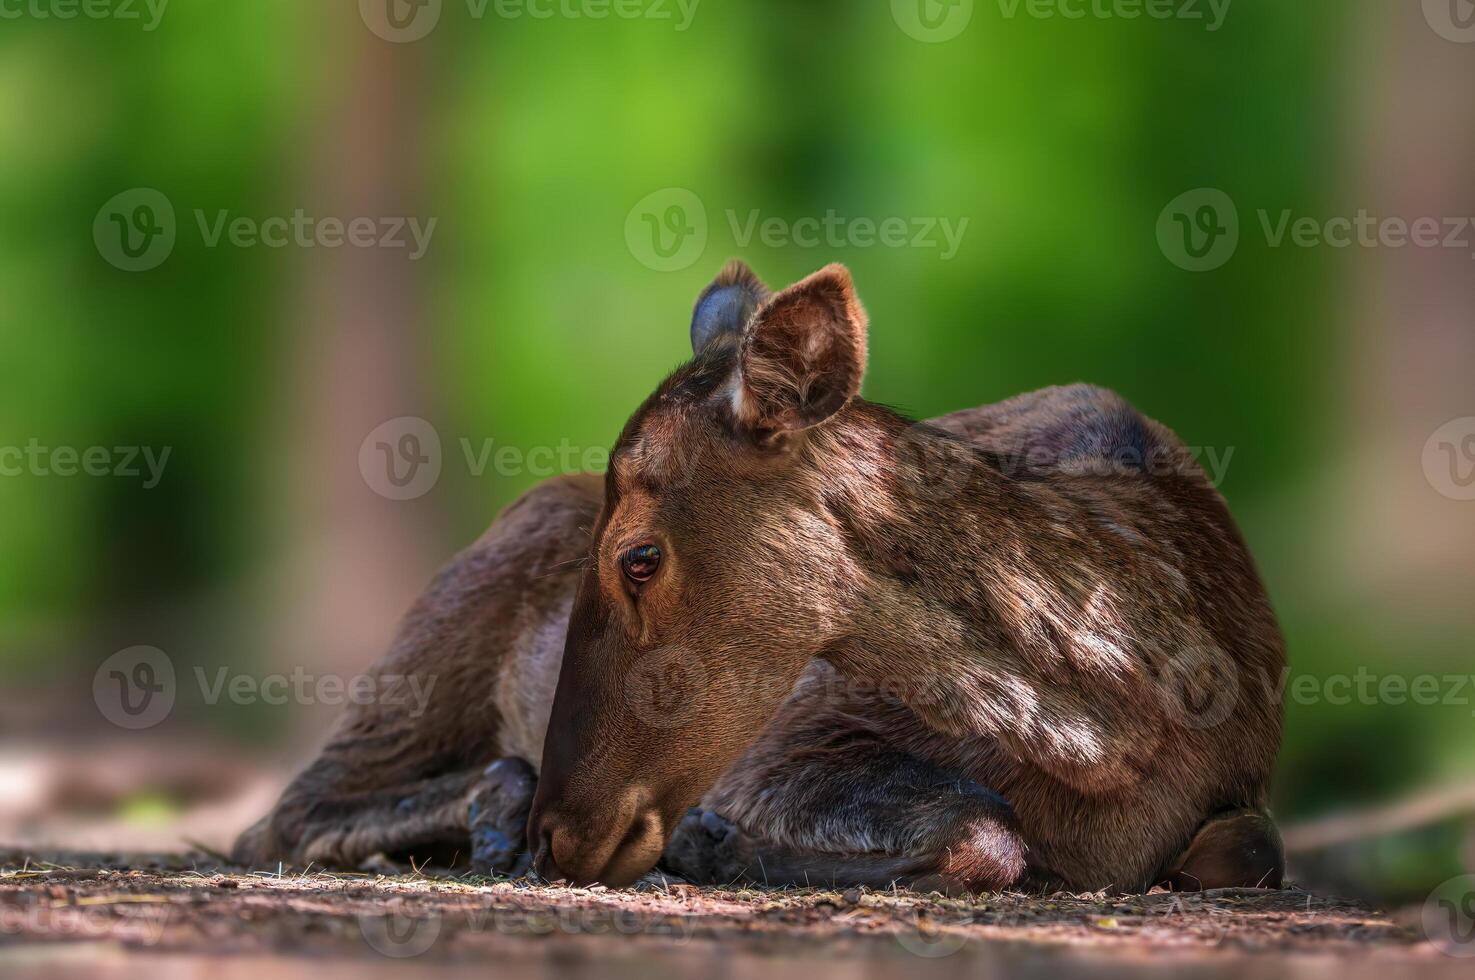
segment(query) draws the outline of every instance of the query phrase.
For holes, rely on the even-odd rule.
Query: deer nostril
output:
[[[551,882],[560,880],[565,877],[558,869],[552,858],[552,832],[544,828],[534,849],[533,866],[538,875],[546,881]]]
[[[533,855],[533,866],[540,877],[549,882],[569,880],[569,874],[566,870],[574,841],[568,827],[553,813],[547,813],[535,823],[535,838],[530,842]]]

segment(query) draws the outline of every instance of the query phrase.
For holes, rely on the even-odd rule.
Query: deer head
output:
[[[746,266],[734,261],[698,299],[690,329],[695,358],[668,378],[629,420],[611,454],[603,506],[572,612],[528,836],[544,876],[623,886],[653,866],[681,816],[741,754],[782,704],[809,661],[843,639],[857,588],[842,529],[825,516],[826,480],[820,457],[837,449],[818,436],[857,399],[866,362],[866,317],[845,267],[834,264],[773,295]]]

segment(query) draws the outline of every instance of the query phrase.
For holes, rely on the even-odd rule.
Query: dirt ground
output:
[[[941,973],[980,976],[1167,975],[1191,968],[1197,976],[1332,976],[1346,980],[1414,968],[1424,976],[1470,976],[1470,963],[1445,957],[1404,927],[1364,907],[1299,891],[1229,890],[1198,895],[1159,893],[1133,897],[988,895],[957,898],[903,891],[714,889],[657,881],[629,890],[584,889],[473,877],[256,872],[227,867],[202,852],[164,855],[0,852],[0,975],[21,977],[208,976],[213,980],[273,975],[362,978],[432,969],[437,976],[483,975],[493,966],[498,977],[633,977],[650,980],[679,976],[820,980],[830,976],[889,978]]]

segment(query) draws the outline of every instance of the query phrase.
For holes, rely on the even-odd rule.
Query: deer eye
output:
[[[646,582],[652,578],[660,565],[661,551],[657,545],[648,544],[630,548],[621,556],[621,563],[624,574],[630,581],[637,584]]]

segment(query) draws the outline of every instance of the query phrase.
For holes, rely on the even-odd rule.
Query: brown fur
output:
[[[1279,858],[1271,824],[1199,829],[1216,812],[1261,808],[1281,733],[1277,706],[1248,694],[1246,681],[1279,673],[1284,648],[1260,582],[1222,500],[1176,437],[1110,392],[1084,386],[1051,389],[919,424],[856,398],[865,362],[865,317],[846,271],[834,265],[773,296],[742,266],[709,288],[745,290],[728,304],[735,321],[658,389],[624,429],[607,478],[554,480],[513,506],[444,573],[413,611],[382,670],[437,678],[429,713],[420,719],[384,705],[354,706],[326,750],[240,846],[243,858],[354,861],[419,840],[465,840],[469,818],[456,807],[484,789],[483,766],[504,755],[541,764],[530,836],[546,875],[626,883],[659,859],[696,877],[913,883],[974,889],[1026,884],[1138,889],[1166,877],[1194,841],[1196,866],[1236,871],[1226,846]],[[640,543],[661,546],[660,570],[636,586],[621,574],[620,555]],[[1236,683],[1210,688],[1209,711],[1182,696],[1199,671]]]

